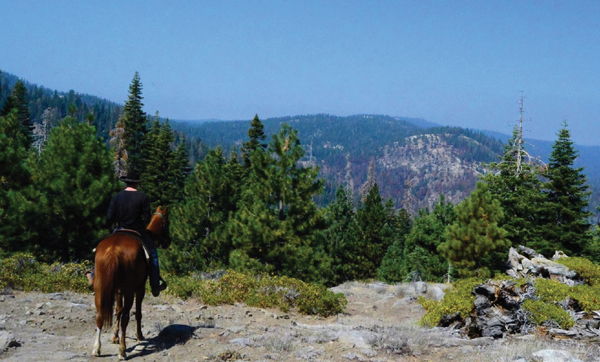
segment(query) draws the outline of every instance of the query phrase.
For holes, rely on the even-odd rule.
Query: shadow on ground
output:
[[[194,333],[199,327],[195,327],[179,324],[173,324],[162,329],[158,336],[145,340],[147,341],[138,342],[130,348],[128,348],[127,355],[128,359],[145,356],[156,353],[165,351],[179,344],[183,344],[193,337]]]

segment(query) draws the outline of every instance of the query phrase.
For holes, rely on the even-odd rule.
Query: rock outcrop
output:
[[[444,316],[439,324],[440,328],[452,326],[461,330],[462,334],[471,338],[484,337],[500,338],[508,334],[526,334],[534,330],[536,326],[531,319],[531,314],[522,308],[524,301],[528,299],[536,300],[535,289],[535,279],[542,278],[554,280],[569,286],[582,285],[585,281],[576,272],[555,261],[566,256],[561,252],[557,252],[552,261],[528,248],[520,246],[516,249],[512,247],[509,252],[508,263],[509,267],[507,274],[516,279],[508,280],[490,280],[475,287],[472,292],[475,298],[473,311],[469,317],[464,319],[457,313]],[[576,322],[575,326],[568,330],[560,329],[556,323],[548,322],[543,331],[549,335],[564,338],[600,338],[600,312],[586,313],[580,310],[577,302],[568,298],[556,304],[568,312]]]

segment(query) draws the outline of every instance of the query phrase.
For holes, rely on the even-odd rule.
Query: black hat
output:
[[[122,176],[118,179],[120,180],[127,183],[141,183],[140,177],[136,171],[129,171],[126,176]]]

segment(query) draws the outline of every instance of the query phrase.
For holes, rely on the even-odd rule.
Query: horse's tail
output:
[[[100,305],[98,311],[98,325],[102,324],[102,328],[111,328],[113,321],[113,311],[115,302],[116,286],[116,278],[118,266],[119,265],[117,255],[113,252],[109,251],[105,256],[100,267],[103,268],[103,272],[98,272],[99,265],[96,265],[97,270],[94,277],[99,279],[97,280],[100,290]]]

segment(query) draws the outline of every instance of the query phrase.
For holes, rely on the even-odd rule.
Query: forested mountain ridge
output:
[[[321,175],[327,182],[326,193],[321,201],[327,203],[332,200],[337,186],[350,180],[354,185],[353,189],[359,197],[360,185],[367,182],[369,164],[373,161],[373,174],[384,198],[392,198],[397,207],[405,207],[403,200],[409,202],[410,196],[407,192],[409,187],[415,204],[410,207],[416,209],[433,205],[439,198],[439,194],[444,193],[452,202],[458,202],[472,190],[479,174],[483,172],[482,163],[495,162],[503,150],[502,143],[482,133],[456,127],[444,127],[422,128],[426,121],[412,120],[408,121],[400,118],[381,115],[357,115],[342,117],[324,114],[264,119],[265,135],[275,134],[285,122],[290,124],[298,133],[306,152],[304,163],[319,165]],[[246,139],[249,122],[243,121],[221,122],[173,122],[173,127],[193,138],[199,138],[210,148],[221,146],[227,150],[240,145]]]
[[[96,96],[78,93],[73,90],[66,92],[60,92],[22,80],[27,90],[27,95],[29,102],[29,113],[34,124],[41,124],[45,118],[50,128],[54,126],[60,120],[70,114],[69,107],[74,104],[73,116],[79,119],[85,119],[89,114],[93,114],[94,120],[98,135],[102,136],[106,139],[110,130],[114,125],[119,117],[122,113],[122,105]],[[0,75],[0,109],[3,107],[6,100],[11,93],[14,86],[19,79],[17,76],[3,71]]]

